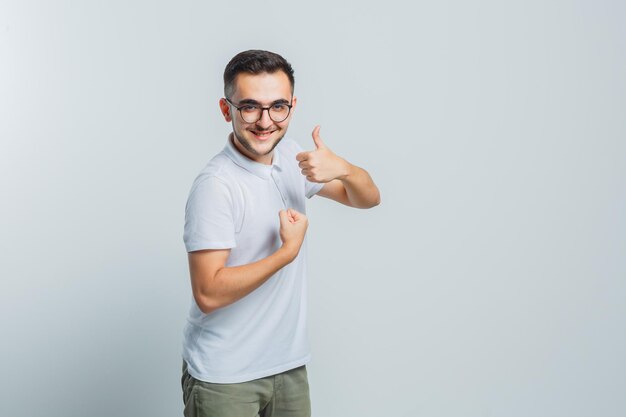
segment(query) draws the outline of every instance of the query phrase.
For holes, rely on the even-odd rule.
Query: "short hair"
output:
[[[224,91],[225,97],[229,98],[234,93],[236,76],[241,73],[257,74],[266,73],[274,73],[278,71],[283,71],[287,76],[291,85],[291,90],[293,94],[295,84],[294,73],[290,63],[281,56],[272,52],[261,50],[250,50],[241,52],[234,56],[227,65],[224,72]]]

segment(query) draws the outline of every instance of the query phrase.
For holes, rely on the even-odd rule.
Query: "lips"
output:
[[[266,131],[262,131],[250,130],[250,132],[254,135],[256,139],[263,141],[268,139],[276,130]]]

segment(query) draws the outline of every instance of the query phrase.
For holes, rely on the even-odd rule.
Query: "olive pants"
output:
[[[183,359],[183,374],[181,379],[185,417],[311,417],[311,410],[308,380],[306,367],[302,366],[279,374],[243,383],[225,384],[210,383],[198,380],[189,375],[186,363]]]

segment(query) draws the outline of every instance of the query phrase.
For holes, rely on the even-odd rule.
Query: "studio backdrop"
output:
[[[295,68],[297,106],[288,134],[305,149],[313,149],[311,130],[321,124],[321,137],[335,153],[368,170],[381,190],[382,205],[370,210],[353,210],[316,196],[308,202],[309,316],[313,359],[308,366],[314,416],[615,417],[626,415],[626,56],[626,8],[621,1],[324,1],[309,2],[93,1],[4,1],[0,3],[0,411],[2,417],[122,417],[183,415],[180,381],[182,331],[191,299],[189,272],[182,237],[186,199],[195,175],[224,146],[230,127],[219,114],[223,68],[232,56],[245,49],[267,49],[284,55]]]

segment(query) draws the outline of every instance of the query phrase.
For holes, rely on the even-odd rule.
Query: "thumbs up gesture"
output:
[[[348,163],[343,159],[333,153],[325,144],[322,140],[319,134],[320,126],[316,126],[312,132],[312,136],[315,146],[315,150],[309,151],[301,152],[296,155],[296,159],[299,163],[302,174],[311,182],[324,183],[330,182],[334,179],[340,179],[346,176],[348,171]]]

